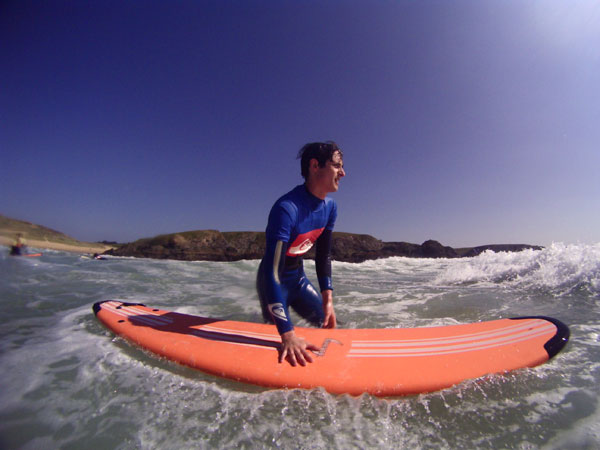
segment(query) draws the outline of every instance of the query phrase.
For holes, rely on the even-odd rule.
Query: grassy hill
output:
[[[100,252],[110,248],[103,244],[86,242],[80,241],[65,234],[46,227],[28,222],[10,218],[0,214],[0,244],[7,245],[11,245],[17,233],[21,233],[26,240],[28,245],[34,247],[51,248],[74,251],[90,252],[95,251]]]

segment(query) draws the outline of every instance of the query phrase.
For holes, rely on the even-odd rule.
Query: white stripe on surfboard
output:
[[[429,338],[418,340],[364,340],[352,342],[349,357],[395,357],[428,356],[455,353],[461,353],[512,344],[526,340],[556,331],[556,327],[550,322],[540,319],[524,320],[524,322],[505,328],[462,335],[451,338]],[[272,346],[243,342],[247,339],[260,339],[275,343],[280,343],[279,335],[255,332],[233,330],[209,325],[198,328],[199,333],[191,332],[199,337],[203,337],[202,332],[214,332],[224,334],[235,340],[224,340],[224,342],[245,346],[276,350]],[[133,306],[124,306],[120,301],[111,301],[104,304],[110,311],[122,317],[133,318],[142,323],[152,326],[162,326],[172,323],[173,319]],[[464,342],[458,345],[447,345],[459,342]],[[527,329],[526,333],[521,331]]]
[[[173,321],[171,320],[167,320],[161,316],[148,314],[143,310],[131,310],[131,308],[122,306],[122,303],[116,302],[108,302],[102,305],[105,306],[107,310],[117,315],[131,319],[134,319],[140,322],[154,326],[163,326],[167,325]],[[117,309],[117,306],[121,306],[121,308]]]
[[[145,315],[147,316],[150,315],[164,323],[169,324],[173,323],[174,320],[170,317],[165,316],[152,311],[144,310],[137,307],[124,307],[138,314]]]
[[[352,342],[352,347],[359,351],[370,352],[368,351],[379,352],[383,352],[386,350],[402,349],[407,351],[411,350],[416,351],[429,349],[446,348],[467,348],[471,346],[488,343],[501,342],[509,342],[513,339],[516,339],[526,335],[551,333],[556,330],[555,326],[548,322],[544,327],[535,327],[525,330],[520,330],[504,336],[491,336],[484,339],[473,340],[452,345],[453,343],[447,344],[443,341],[439,341],[432,343],[425,343],[421,342],[417,344],[407,342],[402,344],[398,343],[394,345],[380,344],[376,346],[364,347],[356,347]]]
[[[523,330],[534,328],[546,327],[550,326],[555,327],[550,322],[543,320],[529,320],[524,323],[520,323],[509,327],[502,328],[475,333],[452,336],[439,337],[435,338],[397,340],[355,340],[352,344],[357,347],[384,347],[407,346],[419,346],[440,345],[459,342],[474,342],[488,339],[499,336],[514,334]]]
[[[277,347],[267,345],[255,344],[246,341],[243,339],[258,339],[253,337],[248,337],[243,335],[233,334],[226,334],[233,340],[222,340],[215,337],[211,337],[210,334],[216,331],[208,331],[204,329],[195,329],[190,333],[203,339],[209,339],[225,343],[243,346],[269,350],[274,350],[278,351]],[[271,340],[270,342],[277,343],[278,345],[279,341]],[[220,334],[225,334],[227,333],[217,332]]]
[[[226,335],[234,339],[240,339],[240,341],[223,341],[225,342],[237,345],[270,350],[278,350],[278,348],[272,346],[248,343],[243,340],[245,339],[259,339],[278,344],[281,342],[279,335],[254,332],[243,331],[234,330],[207,325],[197,329],[198,333],[192,333],[199,337],[206,338],[206,336],[202,336],[200,332],[217,333]]]
[[[127,312],[122,312],[119,310],[114,310],[110,308],[107,308],[107,310],[116,315],[122,317],[140,322],[150,326],[163,326],[164,324],[155,321],[151,319],[149,319],[135,315],[128,314]]]
[[[451,343],[475,341],[475,337],[479,341],[502,335],[515,334],[520,331],[534,327],[553,327],[553,325],[544,320],[529,320],[524,323],[519,323],[510,327],[462,335],[458,335],[451,338],[447,337],[437,338],[429,338],[417,340],[356,340],[352,342],[352,347],[397,347],[398,345],[405,346],[421,346],[447,344]],[[275,341],[279,342],[280,339],[278,335],[273,333],[264,333],[235,330],[208,325],[200,327],[201,329],[247,337],[253,337]]]
[[[508,344],[492,344],[494,345],[489,345],[463,350],[441,351],[437,352],[411,353],[412,354],[400,353],[378,354],[348,354],[347,357],[360,358],[404,358],[425,357],[429,357],[453,354],[459,354],[495,348],[503,346]],[[533,337],[529,336],[512,342],[509,344],[515,344],[524,341],[530,340]]]
[[[375,349],[355,349],[351,348],[348,357],[404,357],[431,356],[464,353],[510,345],[529,340],[542,336],[547,335],[549,331],[548,329],[541,329],[535,331],[527,332],[512,336],[510,339],[496,339],[478,342],[477,343],[447,346],[415,348],[397,348]]]
[[[172,319],[168,319],[163,316],[139,308],[128,306],[123,306],[122,302],[114,301],[109,302],[105,302],[103,306],[109,311],[119,316],[138,321],[147,325],[154,326],[163,326],[172,323]],[[222,341],[224,342],[239,345],[266,349],[277,350],[276,348],[257,344],[252,344],[244,341],[244,339],[261,339],[276,343],[280,342],[278,335],[248,332],[235,332],[231,330],[222,328],[207,326],[203,326],[194,330],[191,334],[200,337],[206,338],[203,332],[208,334],[213,333],[225,334],[229,336],[233,339],[241,339],[238,341]]]
[[[234,330],[230,329],[211,326],[202,326],[198,329],[217,332],[228,334],[233,334],[253,338],[257,338],[274,341],[276,342],[280,342],[280,338],[278,334],[272,333],[264,333],[245,331]]]
[[[523,319],[516,324],[510,327],[462,335],[458,335],[451,338],[446,337],[436,338],[428,338],[417,340],[413,339],[409,340],[357,340],[353,341],[353,345],[357,347],[366,347],[395,346],[401,343],[407,345],[419,346],[435,342],[449,343],[473,340],[477,337],[481,340],[493,336],[510,333],[533,326],[538,326],[542,324],[547,325],[548,321],[537,319],[527,320]],[[152,318],[164,323],[169,324],[173,323],[173,319],[152,311],[145,310],[135,306],[123,306],[123,302],[119,301],[105,302],[114,306],[113,312],[117,313],[116,306],[121,306],[120,311],[132,311],[130,317],[138,315],[153,316]],[[271,333],[270,334],[235,330],[211,326],[202,326],[203,329],[211,329],[218,332],[231,333],[237,334],[241,336],[256,337],[267,339],[278,339],[278,335]]]
[[[152,319],[155,319],[166,324],[173,323],[173,319],[165,316],[156,312],[143,309],[136,305],[131,305],[127,306],[123,304],[123,302],[116,301],[106,302],[115,309],[114,310],[130,312],[132,316],[137,315],[152,316]],[[117,309],[120,305],[121,308]]]
[[[165,316],[153,311],[145,310],[135,306],[122,306],[122,308],[133,313],[134,314],[148,316],[152,316],[152,318],[164,323],[169,324],[173,323],[173,319]]]

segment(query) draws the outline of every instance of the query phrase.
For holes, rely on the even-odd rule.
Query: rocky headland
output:
[[[10,246],[18,232],[22,234],[30,247],[45,248],[83,253],[101,253],[118,256],[122,256],[193,261],[201,260],[210,261],[231,261],[262,258],[265,247],[265,232],[222,232],[215,230],[200,230],[161,235],[150,238],[141,239],[125,244],[110,242],[93,243],[79,241],[58,231],[39,225],[0,215],[0,244]],[[538,250],[543,247],[523,244],[492,245],[464,248],[454,248],[445,246],[434,240],[428,240],[421,244],[402,242],[384,242],[370,235],[333,232],[332,259],[345,262],[356,262],[396,256],[420,258],[454,258],[475,256],[487,250],[509,252],[519,251],[530,248]],[[310,259],[314,257],[314,248],[305,257]]]
[[[151,238],[141,239],[107,251],[109,255],[181,260],[232,261],[262,258],[265,247],[265,232],[222,232],[215,230],[201,230],[162,235]],[[357,263],[375,259],[397,256],[421,258],[454,258],[475,256],[487,250],[510,252],[532,249],[538,250],[543,247],[524,244],[490,245],[457,249],[443,245],[434,240],[428,240],[421,244],[415,244],[404,242],[384,242],[369,235],[338,232],[333,232],[332,260]],[[314,247],[305,257],[309,259],[314,258]]]

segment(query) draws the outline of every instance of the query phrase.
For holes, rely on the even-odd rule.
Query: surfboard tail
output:
[[[102,304],[113,301],[114,300],[105,300],[98,302],[94,303],[93,307],[92,307],[94,315],[97,316],[98,312],[102,309]],[[118,308],[122,307],[133,306],[141,306],[146,307],[146,305],[142,303],[131,303],[125,302],[118,300],[121,304],[122,305]]]

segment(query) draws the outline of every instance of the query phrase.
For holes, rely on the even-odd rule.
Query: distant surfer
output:
[[[26,249],[26,245],[21,233],[18,233],[16,236],[12,246],[11,245],[10,255],[17,256],[21,256]]]
[[[319,351],[318,347],[296,335],[289,313],[290,306],[302,317],[317,326],[336,328],[336,318],[333,306],[331,267],[331,245],[332,233],[337,215],[336,202],[326,194],[338,191],[340,179],[345,176],[342,152],[334,141],[322,143],[308,143],[297,153],[301,163],[301,173],[305,180],[304,184],[298,186],[277,200],[270,211],[266,232],[266,249],[257,274],[257,288],[265,321],[275,323],[282,340],[282,347],[278,362],[288,359],[292,366],[314,361],[309,351]],[[315,265],[321,294],[320,295],[305,275],[302,256],[316,243]]]

